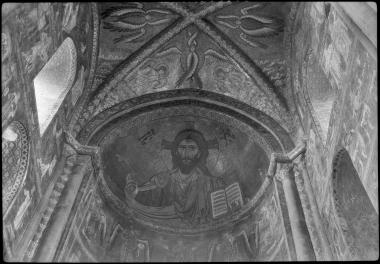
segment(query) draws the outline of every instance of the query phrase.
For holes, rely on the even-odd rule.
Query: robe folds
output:
[[[189,174],[183,174],[179,169],[175,169],[167,174],[166,177],[165,183],[161,188],[157,188],[149,191],[139,192],[135,198],[139,202],[144,205],[161,207],[173,205],[177,215],[185,221],[194,224],[204,223],[212,219],[211,206],[211,200],[210,196],[211,192],[224,187],[223,181],[219,178],[213,177],[199,167],[195,167]],[[152,179],[157,181],[160,179]]]

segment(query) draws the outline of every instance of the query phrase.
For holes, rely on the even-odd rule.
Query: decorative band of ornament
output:
[[[302,8],[304,8],[304,3],[292,3],[291,9],[288,17],[286,23],[284,40],[285,46],[285,52],[286,60],[288,65],[287,70],[286,86],[290,88],[291,90],[293,100],[294,110],[297,115],[299,120],[298,124],[303,128],[302,115],[298,107],[296,107],[297,103],[297,99],[295,79],[293,78],[299,73],[296,73],[297,69],[296,70],[293,61],[295,51],[293,46],[295,42],[294,38],[295,34],[294,34],[297,19],[302,13]]]
[[[22,183],[25,181],[29,163],[29,147],[30,147],[26,128],[18,121],[13,121],[10,125],[14,129],[17,136],[16,142],[9,142],[14,144],[15,151],[16,157],[16,164],[9,164],[8,160],[4,160],[9,156],[4,153],[7,148],[8,141],[5,139],[2,140],[2,161],[3,185],[4,183],[4,178],[7,173],[16,173],[13,175],[9,175],[10,177],[14,177],[13,183],[4,190],[3,188],[3,218],[8,214],[10,208],[21,189]],[[16,171],[12,172],[12,169]]]
[[[250,106],[235,99],[219,94],[208,91],[196,89],[177,89],[149,94],[130,99],[116,105],[105,110],[94,117],[83,127],[77,138],[82,144],[88,144],[95,133],[98,131],[110,121],[122,115],[128,116],[137,111],[141,112],[148,108],[152,109],[157,106],[176,105],[193,103],[200,106],[210,107],[214,110],[225,113],[243,121],[263,132],[274,140],[269,144],[281,145],[280,149],[274,148],[275,151],[280,151],[281,147],[286,151],[292,149],[294,146],[291,139],[286,131],[274,120],[269,116],[262,112]],[[188,98],[190,97],[195,99],[181,100],[184,97]]]
[[[71,156],[67,158],[65,166],[62,173],[56,182],[52,191],[50,195],[49,200],[47,207],[42,214],[42,215],[37,231],[33,237],[29,244],[25,255],[23,260],[31,261],[34,256],[37,249],[40,241],[54,211],[64,188],[69,178],[72,173],[72,170],[75,164],[76,156]]]
[[[264,150],[268,150],[268,158],[273,151],[280,151],[283,149],[290,149],[291,146],[285,145],[288,143],[281,136],[277,136],[280,132],[264,122],[262,124],[260,119],[252,115],[248,117],[235,112],[232,110],[216,104],[210,105],[202,101],[190,100],[184,100],[160,102],[156,102],[154,104],[135,109],[127,110],[118,112],[112,116],[110,116],[102,122],[90,123],[88,126],[90,134],[87,139],[91,144],[96,145],[100,142],[98,138],[105,134],[111,133],[113,123],[109,122],[123,122],[129,119],[136,124],[136,122],[140,122],[136,115],[142,116],[144,115],[139,113],[153,113],[158,107],[161,109],[165,109],[170,107],[170,109],[179,109],[180,106],[186,106],[190,105],[193,107],[197,106],[200,109],[211,112],[211,113],[206,114],[207,118],[214,118],[218,115],[217,119],[221,119],[222,114],[217,115],[218,112],[224,114],[225,116],[222,121],[227,119],[230,123],[235,124],[243,131],[247,132],[247,130],[255,134],[259,134],[257,141],[260,145],[261,139],[266,142],[262,146]],[[157,112],[150,115],[159,115]],[[173,114],[171,111],[169,115]],[[167,111],[164,110],[160,113]],[[81,136],[79,138],[83,140]]]
[[[91,3],[91,7],[93,19],[93,30],[92,47],[91,60],[89,76],[86,84],[86,88],[82,90],[85,91],[80,98],[81,98],[75,109],[73,114],[72,114],[69,126],[69,130],[75,136],[77,132],[74,128],[78,121],[78,117],[79,117],[83,110],[84,105],[88,98],[90,93],[94,88],[93,86],[97,61],[98,49],[99,24],[99,17],[98,12],[97,3]]]
[[[232,117],[209,109],[199,107],[195,107],[191,109],[184,107],[178,106],[174,106],[169,108],[164,108],[159,111],[149,111],[132,118],[125,122],[122,126],[118,126],[109,130],[102,132],[102,138],[95,140],[96,144],[101,147],[109,142],[113,138],[120,135],[124,131],[126,131],[130,128],[134,126],[140,125],[144,122],[147,122],[166,117],[170,116],[174,116],[195,115],[195,109],[197,116],[216,120],[223,123],[227,125],[232,125],[238,128],[243,132],[244,132],[252,136],[249,139],[256,143],[262,148],[269,158],[271,154],[274,150],[264,137],[250,126],[243,122],[239,121]]]

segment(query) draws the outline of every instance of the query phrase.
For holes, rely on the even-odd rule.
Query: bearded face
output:
[[[187,138],[189,139],[184,139],[179,143],[177,148],[177,152],[179,156],[179,164],[178,164],[181,171],[181,172],[185,173],[189,173],[199,161],[200,153],[198,144],[192,139]]]

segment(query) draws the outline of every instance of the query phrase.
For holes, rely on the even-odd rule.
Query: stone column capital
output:
[[[275,178],[278,180],[282,182],[285,179],[289,179],[293,178],[292,175],[293,175],[292,171],[293,171],[294,164],[290,163],[284,163],[282,164],[278,164],[279,167],[276,174],[275,173]]]

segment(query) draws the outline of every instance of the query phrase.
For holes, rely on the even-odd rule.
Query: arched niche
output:
[[[34,88],[39,122],[40,134],[42,136],[48,126],[58,110],[62,102],[73,83],[75,77],[77,64],[77,58],[76,49],[73,40],[70,38],[66,38],[61,45],[34,79]]]
[[[333,194],[335,207],[337,212],[341,229],[348,248],[350,259],[365,260],[370,260],[377,259],[379,255],[378,216],[367,194],[349,155],[345,149],[340,149],[335,156],[333,164]]]

